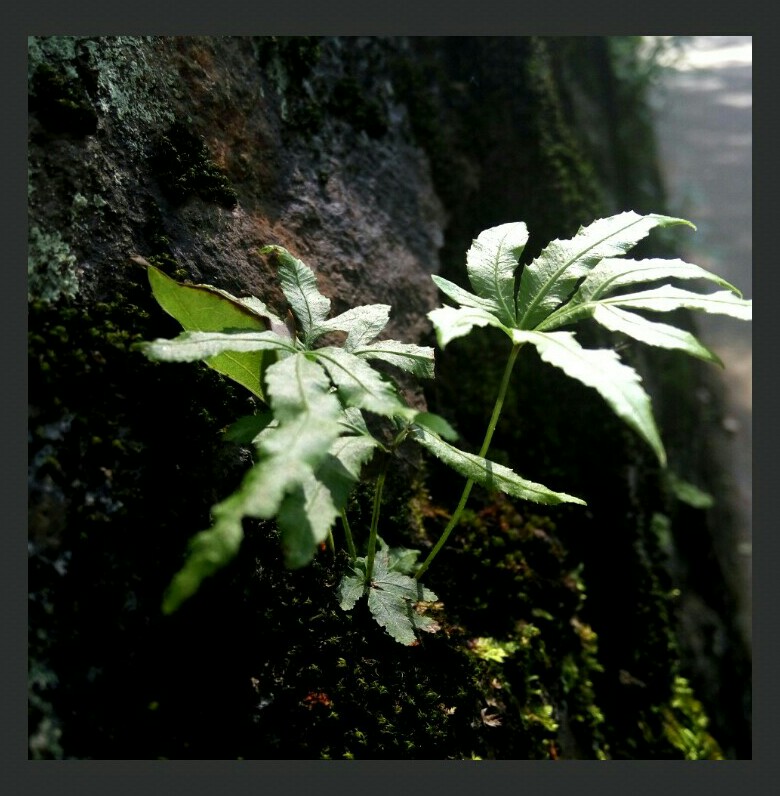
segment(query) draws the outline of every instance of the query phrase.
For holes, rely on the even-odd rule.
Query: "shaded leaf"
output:
[[[368,607],[377,623],[397,641],[405,645],[413,645],[417,642],[415,630],[434,632],[440,628],[432,619],[421,614],[414,607],[419,603],[437,601],[436,594],[405,573],[412,571],[419,553],[401,548],[389,548],[382,542],[375,556],[372,579],[368,587]],[[366,558],[362,557],[353,562],[351,571],[343,577],[338,589],[339,605],[344,610],[351,610],[366,591]]]
[[[416,619],[419,615],[414,611],[414,605],[421,601],[432,602],[438,599],[436,595],[413,578],[400,572],[390,569],[388,550],[379,550],[375,557],[373,575],[368,594],[368,607],[377,622],[398,642],[407,645],[416,644],[415,628],[429,626],[432,622],[423,617]]]
[[[419,550],[398,547],[394,548],[388,548],[388,564],[389,570],[398,572],[408,575],[412,575],[416,570],[418,566]]]
[[[678,476],[670,470],[666,470],[666,477],[667,483],[677,498],[681,501],[695,508],[704,509],[711,508],[714,504],[714,499],[710,494],[700,489],[694,485]]]
[[[313,558],[319,544],[325,540],[336,519],[346,504],[354,485],[358,482],[363,465],[370,459],[377,445],[376,441],[367,436],[337,438],[313,472],[305,472],[300,483],[283,500],[277,515],[277,521],[281,532],[286,567],[297,568],[305,565]]]
[[[607,349],[582,349],[571,332],[536,332],[515,330],[512,335],[516,343],[533,343],[543,360],[561,369],[568,375],[597,390],[616,414],[645,439],[655,452],[662,466],[666,465],[666,455],[653,417],[650,399],[641,385],[641,377],[634,369],[622,363],[615,351]]]
[[[433,348],[403,343],[393,340],[387,340],[358,347],[352,351],[355,355],[365,359],[376,359],[386,362],[412,374],[418,378],[434,378],[434,353]]]
[[[273,421],[273,416],[271,412],[264,412],[257,415],[252,415],[243,417],[231,424],[226,430],[223,435],[224,440],[247,445],[253,442],[258,435]]]
[[[181,605],[198,591],[203,580],[211,576],[230,562],[238,552],[244,535],[242,524],[243,510],[243,495],[241,489],[212,508],[213,524],[209,530],[201,532],[192,537],[188,545],[187,557],[183,566],[173,578],[164,595],[162,609],[164,613],[169,614],[179,609]],[[249,480],[250,471],[244,482]]]
[[[365,563],[365,559],[358,559],[353,565],[353,569],[351,573],[344,576],[341,581],[338,588],[338,598],[340,607],[346,611],[352,610],[357,602],[365,592],[365,571],[359,569],[359,563]]]
[[[279,527],[286,568],[293,569],[303,567],[312,560],[320,543],[324,541],[339,511],[334,504],[330,490],[311,471],[304,471],[299,481],[284,497],[276,514],[277,525]]]

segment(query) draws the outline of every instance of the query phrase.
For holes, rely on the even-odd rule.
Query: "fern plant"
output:
[[[520,350],[529,343],[537,349],[541,359],[599,392],[611,409],[651,446],[662,468],[666,467],[666,454],[653,416],[651,402],[636,371],[621,361],[615,349],[583,349],[572,332],[558,329],[590,317],[610,331],[619,332],[647,344],[681,351],[698,358],[722,364],[716,355],[686,330],[644,318],[635,311],[667,312],[684,308],[750,320],[753,302],[744,299],[737,288],[704,268],[675,259],[630,260],[623,256],[655,228],[676,225],[695,226],[687,220],[654,214],[640,215],[630,211],[595,221],[579,230],[571,240],[554,240],[522,271],[518,288],[514,276],[528,238],[527,226],[521,222],[501,225],[481,232],[467,253],[467,274],[473,293],[439,276],[432,277],[438,288],[458,306],[445,306],[428,313],[442,350],[453,339],[469,334],[475,327],[493,326],[506,334],[512,345],[480,454],[486,456],[502,409],[510,376]],[[458,522],[474,482],[468,479],[457,507],[436,545],[417,571],[417,579],[425,572]],[[702,295],[667,284],[637,291],[625,289],[663,280],[708,280],[725,289]]]
[[[378,338],[389,320],[389,305],[362,305],[330,318],[330,300],[319,292],[313,271],[279,245],[261,250],[276,259],[280,286],[290,308],[286,322],[257,298],[239,298],[210,286],[179,284],[141,258],[133,258],[146,268],[156,301],[186,330],[176,338],[143,343],[141,348],[150,359],[180,362],[201,361],[250,390],[269,409],[237,421],[226,433],[226,438],[253,446],[257,457],[237,490],[212,508],[213,525],[192,538],[183,568],[175,575],[163,601],[163,610],[170,614],[199,589],[203,580],[225,565],[239,552],[245,517],[276,520],[288,568],[306,566],[326,539],[334,546],[332,528],[340,517],[351,566],[337,589],[341,608],[351,610],[364,596],[375,620],[399,643],[414,645],[417,631],[433,632],[439,627],[424,611],[437,596],[418,582],[459,521],[474,484],[539,504],[585,503],[580,499],[519,477],[513,470],[486,459],[518,353],[527,342],[535,346],[543,359],[598,391],[620,416],[651,445],[663,467],[665,454],[639,374],[620,360],[614,349],[582,349],[572,332],[554,330],[587,317],[644,342],[682,351],[717,363],[716,356],[685,330],[645,319],[633,310],[667,311],[683,307],[748,319],[752,308],[735,287],[702,268],[676,260],[629,260],[622,257],[655,227],[690,223],[661,215],[641,216],[630,212],[593,222],[570,240],[552,242],[523,271],[517,291],[514,275],[529,234],[524,223],[505,224],[482,232],[467,253],[467,272],[473,293],[435,275],[435,284],[459,307],[442,307],[429,313],[440,347],[480,326],[495,326],[511,338],[512,346],[481,449],[476,455],[454,447],[455,432],[443,417],[410,408],[396,384],[371,365],[378,360],[422,378],[434,378],[434,349]],[[400,443],[413,440],[466,479],[459,503],[426,560],[418,566],[419,551],[388,547],[379,536],[382,496],[388,464]],[[375,483],[372,516],[363,556],[359,555],[346,511],[350,495],[371,457],[384,457]],[[693,293],[668,285],[638,292],[624,292],[628,286],[666,279],[707,279],[726,289],[710,294]],[[380,439],[369,431],[364,412],[384,418],[393,433]],[[332,343],[335,331],[345,335],[342,345]]]
[[[279,281],[295,323],[286,323],[257,298],[239,298],[210,286],[179,284],[140,257],[135,260],[146,267],[153,292],[161,306],[182,324],[186,331],[174,339],[141,343],[140,347],[150,359],[179,362],[202,361],[239,383],[269,405],[267,411],[238,420],[227,432],[228,439],[254,445],[257,460],[234,493],[213,507],[213,527],[192,537],[184,567],[176,574],[164,598],[163,611],[170,613],[196,592],[203,580],[233,559],[243,539],[243,518],[277,519],[286,565],[294,569],[309,563],[322,543],[330,539],[336,519],[340,516],[352,568],[339,587],[340,606],[349,611],[363,594],[375,619],[399,642],[413,644],[416,630],[436,630],[435,622],[414,608],[437,597],[410,577],[416,562],[417,552],[388,548],[379,537],[380,512],[386,472],[391,455],[406,438],[418,442],[470,480],[517,497],[545,503],[583,502],[521,478],[511,470],[455,448],[449,441],[457,436],[444,418],[409,407],[395,384],[371,366],[372,361],[382,361],[423,379],[434,376],[433,348],[377,338],[389,320],[390,306],[379,304],[357,307],[330,319],[330,300],[319,292],[313,271],[280,246],[262,249],[277,259]],[[378,451],[384,458],[375,486],[373,513],[364,556],[359,557],[345,509],[351,491],[360,479],[363,467]],[[392,426],[391,442],[384,442],[369,432],[363,412],[386,418]],[[319,344],[332,332],[347,333],[342,345]]]

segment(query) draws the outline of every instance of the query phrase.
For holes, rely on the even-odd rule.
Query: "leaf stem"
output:
[[[380,513],[382,494],[390,458],[386,457],[377,479],[375,489],[372,517],[370,529],[366,562],[366,592],[369,588],[373,574],[373,569],[376,547],[378,523]]]
[[[509,356],[502,378],[498,394],[483,442],[478,455],[482,458],[486,456],[502,410],[513,368],[518,354],[523,343],[514,345]],[[474,483],[474,479],[468,479],[465,485],[458,504],[445,529],[426,559],[416,572],[414,578],[418,579],[423,575],[446,542],[453,529],[457,524],[464,509]]]
[[[350,526],[347,517],[345,509],[341,509],[341,519],[343,527],[350,560],[353,561],[357,558],[357,554]]]

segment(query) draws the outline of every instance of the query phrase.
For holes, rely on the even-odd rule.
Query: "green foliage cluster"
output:
[[[667,459],[639,373],[621,361],[616,349],[583,349],[572,332],[558,329],[591,318],[609,330],[654,345],[718,363],[716,355],[685,330],[646,319],[639,311],[665,312],[685,308],[749,319],[752,305],[732,285],[700,267],[677,260],[630,260],[624,255],[655,228],[690,223],[661,215],[626,212],[583,226],[571,240],[554,240],[523,270],[517,286],[514,275],[529,235],[524,223],[509,223],[483,231],[467,252],[467,275],[473,292],[434,275],[438,288],[458,306],[444,306],[429,313],[441,348],[478,327],[491,326],[507,334],[512,346],[482,447],[475,455],[450,444],[457,434],[443,418],[409,407],[396,384],[373,366],[373,362],[388,364],[421,378],[433,378],[433,349],[379,338],[389,318],[389,305],[365,305],[330,318],[330,300],[319,292],[313,271],[279,245],[262,250],[276,259],[280,284],[290,309],[285,321],[257,298],[239,298],[207,286],[180,285],[143,260],[157,300],[186,330],[175,339],[143,343],[142,350],[151,359],[184,362],[202,360],[247,388],[270,407],[266,412],[240,419],[228,432],[228,438],[255,447],[257,459],[236,492],[213,507],[214,526],[192,538],[188,559],[167,593],[163,609],[173,611],[199,588],[201,581],[227,563],[237,552],[243,538],[243,518],[276,519],[288,568],[304,567],[327,540],[333,545],[332,528],[340,516],[352,566],[339,587],[341,607],[349,611],[363,595],[376,621],[401,644],[416,644],[416,630],[433,632],[439,627],[423,611],[437,597],[418,582],[459,522],[474,484],[521,499],[552,505],[563,502],[584,504],[583,500],[521,478],[511,469],[485,458],[503,406],[513,366],[521,349],[529,343],[543,360],[598,392],[611,409],[651,447],[663,469]],[[405,440],[415,442],[467,480],[459,502],[439,540],[421,565],[416,565],[417,552],[388,548],[378,536],[383,487],[390,457]],[[376,484],[365,558],[359,557],[346,514],[347,501],[367,462],[377,453],[383,459]],[[695,279],[714,282],[725,289],[704,295],[667,284],[644,290],[635,286],[662,281]],[[383,421],[381,433],[370,432],[364,412]],[[340,347],[332,340],[344,334]]]

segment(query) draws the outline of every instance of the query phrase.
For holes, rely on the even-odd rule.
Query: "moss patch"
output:
[[[175,122],[159,140],[151,162],[152,168],[165,195],[175,204],[179,204],[194,195],[227,208],[233,208],[237,202],[237,196],[227,176],[211,159],[204,140],[200,138],[184,122]]]

